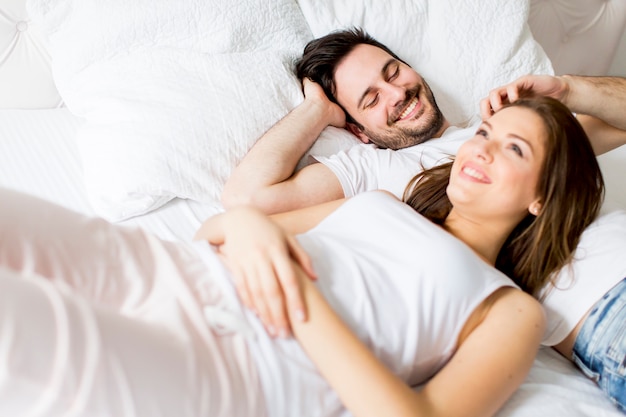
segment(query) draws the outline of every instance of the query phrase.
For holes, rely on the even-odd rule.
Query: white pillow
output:
[[[477,0],[462,2],[455,0],[398,0],[393,2],[313,0],[296,0],[242,0],[225,3],[221,0],[28,0],[29,13],[49,38],[54,76],[59,91],[69,109],[87,121],[76,134],[85,173],[85,184],[95,211],[110,220],[120,220],[153,210],[175,196],[216,203],[225,179],[259,136],[302,100],[300,87],[290,68],[308,41],[340,27],[361,26],[392,49],[424,75],[435,92],[439,104],[450,122],[463,125],[478,113],[478,101],[492,87],[529,72],[551,72],[551,64],[527,28],[528,1]],[[357,143],[344,130],[328,128],[310,153],[326,154]]]
[[[494,87],[511,81],[521,75],[529,73],[554,73],[549,59],[541,47],[534,39],[527,24],[530,2],[526,0],[505,1],[499,0],[397,0],[390,2],[371,0],[338,1],[334,0],[297,0],[315,37],[322,36],[334,30],[355,26],[361,27],[396,53],[424,77],[434,91],[437,102],[446,117],[451,123],[464,126],[474,121],[479,115],[478,102]]]
[[[77,135],[84,170],[86,187],[95,210],[100,215],[114,221],[145,213],[158,207],[174,197],[217,203],[222,185],[232,169],[258,137],[302,100],[301,86],[291,71],[293,63],[312,36],[295,0],[243,0],[225,3],[221,0],[28,0],[30,15],[41,25],[50,41],[54,77],[59,90],[69,109],[86,120]]]

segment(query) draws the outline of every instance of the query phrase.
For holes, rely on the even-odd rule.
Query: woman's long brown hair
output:
[[[550,282],[555,273],[569,262],[584,230],[597,216],[604,197],[604,183],[600,169],[587,135],[568,108],[557,100],[546,97],[522,98],[506,107],[521,107],[530,109],[542,118],[547,136],[545,147],[545,158],[542,164],[536,191],[542,203],[542,211],[536,216],[529,214],[517,225],[501,249],[495,266],[510,277],[525,291],[536,296],[541,288]],[[417,175],[409,182],[404,194],[404,201],[417,211],[437,224],[443,224],[451,209],[452,205],[446,194],[452,163],[450,162],[425,171]]]

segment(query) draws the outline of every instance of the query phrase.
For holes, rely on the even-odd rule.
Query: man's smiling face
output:
[[[447,126],[447,122],[436,104],[432,91],[420,75],[409,66],[397,60],[380,48],[366,44],[357,45],[338,65],[334,75],[336,89],[335,96],[338,102],[359,125],[348,126],[364,143],[371,142],[382,148],[398,149],[417,144],[441,135]]]

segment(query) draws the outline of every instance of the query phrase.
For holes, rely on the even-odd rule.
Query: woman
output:
[[[623,260],[626,252],[626,212],[619,210],[603,214],[586,229],[574,255],[575,262],[559,271],[541,276],[526,288],[542,302],[547,316],[547,331],[542,344],[553,347],[566,358],[572,361],[589,377],[593,379],[622,412],[626,411],[626,264]],[[626,119],[622,110],[626,97],[626,77],[592,77],[568,75],[556,77],[529,74],[494,90],[481,103],[482,116],[486,118],[506,102],[515,100],[529,91],[553,97],[566,104],[573,111],[578,113],[577,117],[589,135],[595,135],[594,151],[598,155],[626,144]],[[524,287],[524,281],[518,277],[517,281]]]
[[[539,302],[516,288],[506,276],[492,268],[503,244],[517,227],[544,209],[545,184],[567,186],[570,172],[556,176],[550,161],[575,158],[578,169],[596,177],[599,168],[587,159],[588,141],[566,108],[554,100],[520,101],[494,115],[460,151],[451,167],[447,193],[453,206],[439,226],[414,212],[412,208],[383,193],[371,193],[290,214],[272,221],[251,208],[239,208],[207,220],[197,235],[215,245],[232,270],[242,297],[266,322],[272,313],[253,296],[258,288],[277,287],[274,277],[294,274],[306,303],[306,322],[298,311],[288,311],[297,340],[268,337],[255,314],[240,309],[221,260],[205,246],[197,246],[201,254],[183,245],[164,242],[142,232],[84,218],[60,208],[6,191],[2,199],[0,263],[6,269],[0,276],[0,365],[9,384],[0,385],[0,411],[13,415],[40,414],[109,415],[247,416],[340,415],[346,406],[354,415],[493,415],[529,372],[546,323]],[[553,145],[572,129],[580,135],[569,137],[567,143],[578,151],[554,154]],[[585,191],[601,199],[601,189],[597,184]],[[293,238],[285,229],[311,230]],[[13,270],[37,277],[14,277]],[[555,132],[548,127],[566,126]],[[315,283],[305,275],[316,275]]]

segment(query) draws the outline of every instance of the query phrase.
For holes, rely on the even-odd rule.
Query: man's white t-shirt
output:
[[[313,156],[316,160],[322,163],[332,171],[341,183],[345,197],[351,197],[362,192],[381,189],[386,190],[401,198],[407,184],[417,173],[441,163],[448,161],[450,157],[456,154],[461,144],[475,134],[478,124],[467,128],[461,128],[454,126],[449,127],[440,138],[434,138],[421,144],[399,150],[380,149],[372,145],[357,145],[329,157]]]

